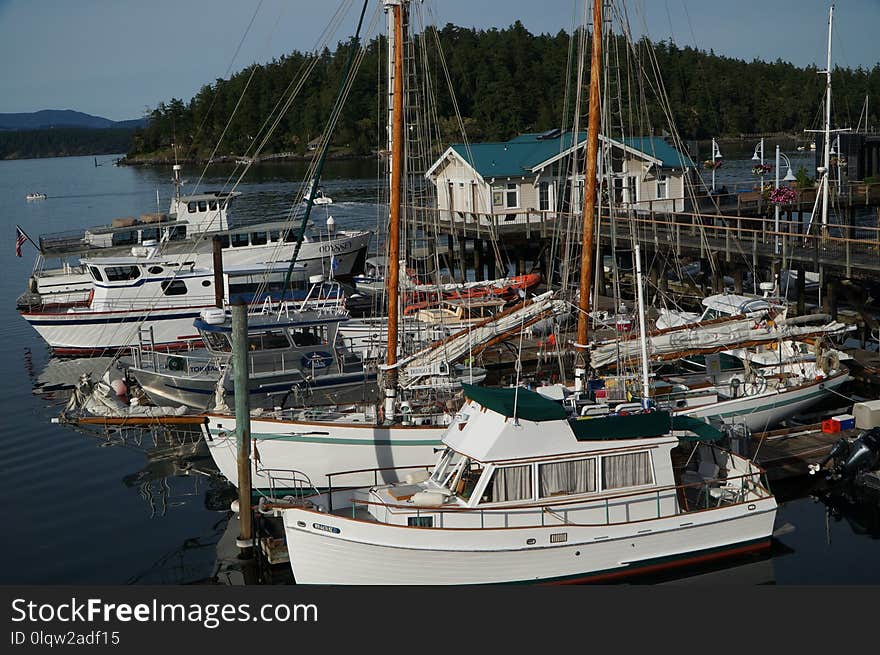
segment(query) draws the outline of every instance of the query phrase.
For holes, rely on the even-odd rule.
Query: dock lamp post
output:
[[[757,145],[756,145],[752,160],[759,162],[762,171],[760,175],[761,184],[760,189],[762,194],[764,190],[764,139],[763,137]],[[777,163],[777,169],[778,167],[778,161]]]
[[[796,180],[796,178],[792,171],[790,159],[783,153],[781,153],[778,143],[776,146],[775,169],[775,188],[779,189],[780,183],[780,179],[779,175],[780,169],[780,158],[784,158],[787,166],[787,173],[783,179],[784,181],[788,182]],[[779,254],[780,207],[778,203],[775,204],[774,229],[776,234],[775,243],[775,253]]]
[[[712,193],[714,194],[716,190],[716,171],[718,160],[721,160],[723,158],[718,145],[714,137],[712,140]]]

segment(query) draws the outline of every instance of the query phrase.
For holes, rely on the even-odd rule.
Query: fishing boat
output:
[[[217,306],[216,274],[213,269],[199,268],[189,261],[184,268],[178,258],[139,257],[102,258],[82,261],[94,286],[85,302],[62,307],[50,307],[22,311],[21,315],[40,335],[57,355],[86,355],[103,354],[129,348],[147,339],[152,350],[177,350],[190,348],[202,338],[192,325],[204,309]],[[286,293],[288,298],[306,299],[310,289],[303,267],[289,280],[285,291],[283,279],[287,268],[287,264],[270,266],[231,266],[222,274],[224,298],[238,297],[247,302],[257,302]],[[345,300],[337,294],[311,296],[316,303],[337,305]]]
[[[280,507],[292,570],[298,584],[438,584],[567,583],[606,580],[764,549],[770,545],[777,504],[762,480],[763,470],[747,459],[711,444],[722,435],[701,421],[680,421],[661,411],[594,418],[571,418],[560,404],[523,388],[495,390],[466,386],[467,401],[443,436],[443,450],[432,467],[411,468],[404,482],[327,492]],[[688,467],[676,466],[674,451],[680,442],[670,431],[686,429],[700,444]],[[346,474],[330,475],[333,489],[345,485]]]
[[[350,401],[361,400],[366,393],[375,393],[376,370],[365,370],[362,359],[347,349],[339,335],[339,325],[348,320],[348,313],[337,306],[310,310],[308,298],[291,309],[286,307],[277,312],[251,314],[248,318],[248,352],[249,406],[253,409],[271,409],[292,403],[298,406],[305,404],[324,405],[344,402],[348,392]],[[232,347],[231,319],[223,309],[203,310],[194,323],[205,345],[182,354],[173,354],[137,349],[135,365],[127,371],[157,405],[184,406],[201,410],[233,405],[225,399],[233,395],[231,367]]]
[[[128,254],[131,249],[159,249],[164,257],[174,259],[179,264],[209,268],[213,266],[213,237],[219,239],[224,266],[267,264],[290,259],[296,245],[298,235],[289,222],[279,221],[236,227],[229,214],[231,206],[241,194],[237,192],[214,191],[187,195],[181,195],[180,165],[174,165],[176,191],[172,198],[168,212],[113,219],[112,224],[59,233],[41,235],[38,241],[39,251],[26,291],[18,300],[18,307],[28,309],[81,302],[87,299],[93,287],[93,281],[82,259],[94,260]],[[343,277],[360,271],[371,236],[370,231],[350,231],[335,229],[335,223],[303,235],[297,263],[305,266],[306,274]]]

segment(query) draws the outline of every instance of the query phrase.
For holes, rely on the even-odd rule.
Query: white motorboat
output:
[[[180,265],[209,268],[213,266],[213,237],[219,240],[225,266],[252,266],[290,260],[296,246],[297,232],[288,222],[281,221],[238,227],[231,224],[228,212],[232,204],[241,194],[237,192],[210,192],[180,196],[180,165],[174,165],[177,192],[172,199],[168,213],[143,214],[140,218],[115,218],[111,224],[61,233],[41,235],[38,241],[40,251],[25,292],[18,300],[19,309],[31,309],[53,305],[71,304],[85,301],[92,289],[92,279],[81,260],[121,256],[136,248],[145,250],[157,247],[164,258],[173,258]],[[371,236],[371,232],[338,230],[332,223],[326,229],[305,233],[296,263],[304,265],[307,276],[344,277],[360,271]]]
[[[146,257],[84,259],[84,265],[94,285],[87,302],[65,307],[50,307],[20,313],[57,354],[68,355],[102,354],[132,347],[146,339],[153,350],[174,350],[190,348],[202,338],[192,324],[204,309],[216,306],[215,275],[213,270],[180,265],[176,258]],[[280,295],[288,264],[271,266],[232,266],[224,274],[223,298],[239,298],[248,303],[259,302],[268,297]],[[288,283],[286,298],[305,299],[309,288],[303,268],[298,268]],[[338,305],[344,298],[320,296],[317,302]]]
[[[308,299],[291,311],[251,313],[248,318],[248,363],[249,407],[268,409],[290,405],[314,404],[323,405],[341,401],[348,392],[354,400],[361,399],[371,386],[375,396],[376,370],[365,370],[362,359],[347,349],[338,335],[339,325],[348,319],[348,313],[342,308],[309,309]],[[233,389],[231,319],[223,309],[204,310],[194,324],[205,346],[179,355],[136,349],[135,365],[128,370],[156,405],[182,405],[202,411],[220,406],[232,406]]]
[[[524,389],[493,390],[467,386],[468,400],[443,436],[444,448],[433,467],[411,468],[403,482],[334,491],[347,483],[345,473],[331,476],[332,489],[321,495],[292,500],[282,514],[291,565],[297,584],[427,584],[562,583],[608,580],[763,549],[770,546],[777,504],[762,480],[763,471],[748,459],[707,443],[721,434],[699,420],[672,419],[666,411],[583,419],[570,419],[562,405]],[[687,469],[676,466],[673,451],[680,441],[670,433],[673,429],[696,433],[701,442]]]
[[[30,201],[33,200],[42,200],[47,198],[47,194],[43,193],[30,193],[26,195],[26,200]]]

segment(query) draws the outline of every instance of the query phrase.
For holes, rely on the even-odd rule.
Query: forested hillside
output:
[[[624,81],[629,70],[648,65],[653,53],[677,128],[683,139],[731,136],[747,133],[783,132],[797,134],[819,124],[824,81],[815,67],[799,68],[785,62],[742,61],[668,43],[643,42],[629,49],[620,37],[607,51]],[[473,141],[505,139],[521,132],[547,130],[562,123],[567,72],[570,37],[567,33],[532,35],[518,22],[507,29],[475,30],[448,25],[438,32],[468,136]],[[252,67],[203,87],[191,100],[174,99],[160,103],[151,115],[148,127],[135,133],[131,159],[170,157],[172,143],[178,144],[178,157],[207,158],[218,144],[216,156],[243,155],[277,101],[310,54],[295,52],[256,69],[241,105],[221,142],[220,137],[252,72]],[[331,109],[349,48],[340,44],[334,52],[324,50],[297,100],[281,121],[264,152],[306,152],[308,142],[321,134]],[[332,141],[340,154],[363,155],[378,148],[380,112],[377,96],[384,39],[371,41]],[[836,124],[855,127],[865,96],[880,97],[880,63],[870,70],[835,69],[834,90]],[[648,83],[644,98],[620,114],[632,122],[632,132],[662,134],[670,128]],[[437,94],[438,116],[446,142],[460,140],[452,104],[436,55],[430,65]],[[878,123],[877,102],[872,100],[871,124]]]

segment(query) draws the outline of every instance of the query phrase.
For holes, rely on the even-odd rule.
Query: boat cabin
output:
[[[525,389],[492,389],[462,384],[467,401],[443,437],[444,449],[431,471],[420,476],[412,476],[403,484],[380,486],[362,490],[353,497],[358,518],[412,527],[479,528],[546,525],[548,512],[555,520],[583,525],[623,523],[674,516],[687,511],[768,496],[767,490],[757,488],[760,470],[745,459],[702,443],[721,439],[723,434],[707,423],[690,417],[674,417],[663,411],[594,417],[572,417],[560,403]],[[700,454],[688,470],[672,452],[680,442],[676,434],[699,443]],[[710,460],[712,464],[699,473],[697,463]]]
[[[772,313],[780,313],[787,307],[783,301],[769,297],[759,297],[726,293],[708,296],[702,300],[702,304],[705,308],[699,320],[700,321],[772,310]]]
[[[216,302],[214,270],[195,267],[194,261],[136,257],[104,257],[82,262],[93,282],[93,289],[88,300],[88,311],[109,311],[188,306],[212,305]],[[229,266],[224,273],[223,298],[239,299],[247,303],[280,297],[288,265],[283,263],[258,266]],[[295,268],[288,283],[286,297],[292,300],[304,299],[309,290],[304,266]]]

